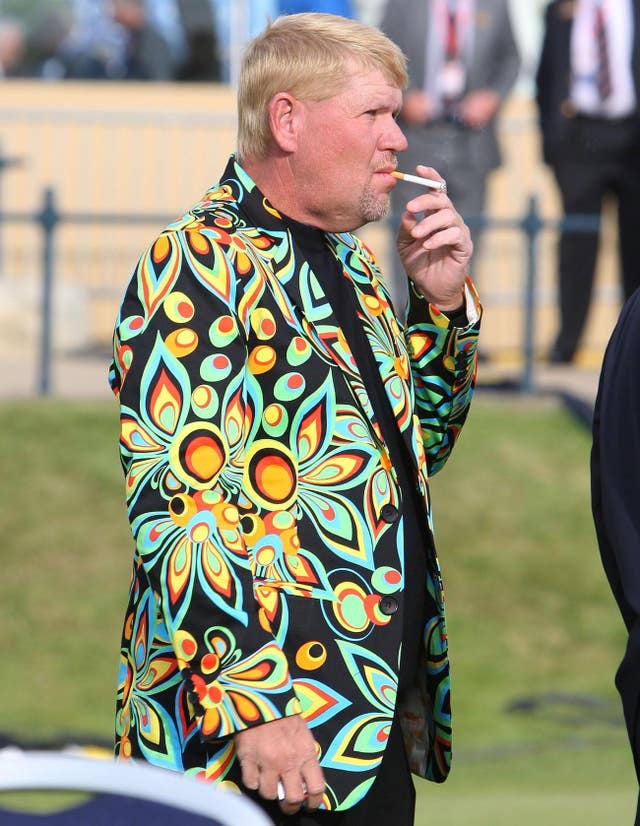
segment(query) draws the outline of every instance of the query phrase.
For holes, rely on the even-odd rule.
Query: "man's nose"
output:
[[[395,119],[392,119],[389,129],[385,137],[386,145],[382,148],[388,149],[394,152],[402,152],[406,150],[408,146],[407,140],[403,132]]]

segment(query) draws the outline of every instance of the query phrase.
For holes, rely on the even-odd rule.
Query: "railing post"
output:
[[[533,367],[535,355],[534,349],[535,315],[535,293],[537,270],[537,237],[543,226],[539,211],[537,196],[531,195],[529,201],[528,209],[519,226],[527,236],[527,262],[524,304],[523,344],[523,366],[521,382],[521,392],[531,394],[534,390]]]
[[[54,235],[56,227],[61,219],[56,207],[53,188],[45,188],[42,210],[37,217],[43,231],[42,258],[41,333],[39,383],[38,381],[39,395],[45,396],[49,394],[51,385],[51,366],[53,297],[54,281]]]
[[[2,184],[5,170],[15,166],[22,165],[22,158],[12,157],[4,154],[2,146],[0,143],[0,278],[3,274],[2,259],[2,238],[1,234],[2,220]]]

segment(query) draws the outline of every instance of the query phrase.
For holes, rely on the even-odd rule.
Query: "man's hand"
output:
[[[464,287],[468,265],[473,249],[469,230],[445,192],[426,190],[424,194],[409,201],[402,217],[397,239],[397,249],[406,272],[424,298],[444,312],[459,308],[464,300]],[[434,168],[417,166],[418,175],[442,180]]]
[[[243,730],[235,735],[236,752],[241,767],[243,784],[249,789],[258,791],[259,795],[268,800],[278,799],[278,782],[281,781],[285,798],[280,803],[280,807],[285,814],[294,814],[304,805],[310,810],[317,809],[321,802],[325,787],[324,777],[317,758],[313,736],[302,718],[296,714]]]
[[[415,126],[421,126],[430,121],[433,116],[433,103],[431,98],[424,91],[417,89],[410,89],[404,95],[401,115],[405,123]]]
[[[458,113],[464,123],[471,128],[476,129],[481,129],[487,126],[496,115],[500,106],[500,97],[494,90],[488,89],[478,89],[467,94],[460,103],[458,107]]]

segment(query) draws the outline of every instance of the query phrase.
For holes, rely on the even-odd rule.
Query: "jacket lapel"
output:
[[[339,368],[376,439],[388,454],[367,390],[346,339],[323,288],[321,277],[310,269],[303,256],[296,255],[295,246],[288,230],[277,211],[271,207],[239,165],[235,164],[235,181],[239,205],[244,201],[253,221],[268,234],[271,244],[267,254],[261,247],[255,250],[256,255],[267,261],[275,277],[270,286],[284,314],[297,322],[303,333]],[[330,247],[353,286],[362,323],[376,362],[385,392],[399,428],[415,464],[419,467],[419,425],[413,413],[415,404],[413,387],[410,378],[409,360],[403,336],[387,295],[380,282],[380,275],[372,260],[365,252],[356,237],[350,234],[326,234]]]
[[[411,379],[409,358],[403,334],[389,300],[388,295],[381,282],[381,276],[370,257],[365,255],[354,236],[348,235],[329,235],[330,245],[342,265],[343,271],[353,285],[359,308],[359,315],[375,359],[384,389],[398,427],[416,467],[420,465],[421,447],[421,434],[418,420],[414,414],[415,400],[413,385]]]
[[[283,251],[273,259],[274,272],[279,284],[285,291],[305,335],[333,362],[343,375],[355,400],[369,424],[377,441],[382,442],[382,436],[367,392],[362,377],[345,336],[322,285],[321,277],[310,269],[306,261],[292,253],[292,240],[286,232],[282,242],[287,247],[288,254]],[[281,266],[290,259],[297,259],[297,265]],[[361,299],[356,289],[359,306],[363,306]]]

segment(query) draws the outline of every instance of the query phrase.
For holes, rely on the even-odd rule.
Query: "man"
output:
[[[21,21],[7,17],[0,17],[0,80],[19,74],[26,49],[26,35],[24,27]]]
[[[637,261],[640,254],[640,58],[640,1],[632,0],[557,0],[548,5],[545,18],[545,32],[537,76],[537,99],[545,160],[555,175],[565,216],[577,214],[600,215],[604,197],[615,195],[618,207],[618,231],[623,291],[626,300],[640,283]],[[568,230],[561,232],[558,255],[559,303],[559,329],[548,359],[555,364],[571,364],[579,347],[591,302],[598,248],[598,233]]]
[[[612,591],[618,605],[628,633],[627,648],[616,676],[616,684],[620,694],[637,776],[640,780],[640,471],[640,422],[638,416],[640,404],[640,291],[636,291],[624,307],[607,348],[602,368],[594,415],[591,462],[592,509],[603,565]],[[634,822],[640,826],[640,804]]]
[[[465,219],[478,218],[484,211],[488,176],[501,162],[496,130],[497,116],[519,73],[520,56],[513,32],[507,0],[388,0],[380,27],[403,51],[408,58],[409,84],[404,96],[400,122],[408,141],[408,149],[403,163],[412,169],[418,163],[428,163],[437,168],[446,180],[450,196]],[[406,295],[406,277],[400,260],[396,257],[390,287],[397,305],[401,307]],[[407,190],[399,188],[392,193],[393,213],[397,224],[403,211]],[[420,191],[416,185],[407,192],[415,197]]]
[[[468,231],[445,193],[428,191],[408,204],[397,242],[415,288],[405,326],[396,321],[374,257],[351,231],[386,214],[396,161],[406,142],[395,121],[406,76],[403,53],[380,32],[346,18],[314,13],[279,18],[248,46],[240,76],[238,154],[202,202],[165,231],[142,257],[124,300],[116,331],[112,386],[120,398],[122,458],[136,552],[123,644],[117,719],[117,753],[252,791],[276,821],[352,825],[386,818],[397,826],[413,823],[414,792],[401,735],[402,726],[413,770],[438,782],[446,779],[450,756],[449,678],[442,586],[431,530],[428,477],[446,461],[468,411],[473,387],[479,309],[466,271],[472,247]],[[437,176],[435,169],[419,167],[419,174]]]

